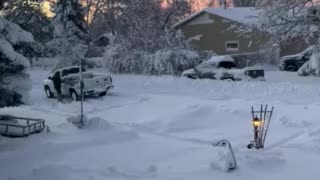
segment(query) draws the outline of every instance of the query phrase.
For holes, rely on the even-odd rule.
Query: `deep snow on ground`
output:
[[[77,102],[62,104],[53,99],[47,99],[44,94],[42,81],[49,72],[37,70],[32,70],[33,87],[30,104],[21,107],[0,109],[0,113],[29,117],[44,118],[52,131],[19,139],[0,138],[0,180],[75,180],[102,180],[109,179],[122,180],[135,179],[139,180],[146,179],[164,180],[225,179],[299,179],[305,178],[316,179],[320,174],[318,167],[320,160],[320,123],[318,116],[320,105],[320,79],[313,77],[299,77],[294,73],[271,71],[266,72],[267,82],[230,82],[207,80],[191,80],[178,77],[162,76],[113,75],[115,87],[105,98],[90,98],[85,101],[85,111],[87,116],[92,119],[87,127],[79,130],[67,122],[67,117],[77,115],[81,105]],[[245,147],[252,139],[252,133],[250,107],[254,106],[258,107],[261,103],[275,106],[274,114],[264,150],[249,150]],[[226,173],[222,168],[225,149],[211,146],[212,142],[220,139],[227,139],[231,141],[238,161],[239,169],[231,173]]]

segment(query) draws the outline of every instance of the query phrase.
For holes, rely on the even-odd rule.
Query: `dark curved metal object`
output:
[[[221,140],[219,141],[218,141],[212,144],[213,146],[218,147],[224,147],[228,146],[229,150],[229,151],[231,154],[233,163],[232,166],[228,167],[228,171],[231,171],[237,169],[237,164],[233,149],[231,144],[230,141],[226,140]]]

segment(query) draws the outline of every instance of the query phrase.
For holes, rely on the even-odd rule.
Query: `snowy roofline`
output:
[[[258,22],[258,16],[260,12],[260,10],[256,8],[250,7],[249,8],[245,7],[233,7],[235,8],[230,8],[226,9],[222,8],[205,8],[200,11],[199,11],[180,21],[171,27],[176,28],[181,25],[191,20],[204,13],[207,13],[219,16],[230,20],[233,21],[244,24],[253,24]]]

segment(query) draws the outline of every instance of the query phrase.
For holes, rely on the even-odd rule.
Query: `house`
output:
[[[271,36],[259,26],[259,13],[262,11],[252,7],[236,7],[232,8],[206,8],[188,17],[173,25],[173,28],[182,31],[184,35],[191,43],[196,48],[202,50],[210,50],[220,55],[231,54],[253,53],[265,48],[266,43],[268,43]],[[280,47],[280,55],[296,54],[304,49],[308,46],[303,39],[300,38],[296,39],[292,39],[285,42],[281,42]],[[292,43],[294,43],[295,47],[292,47]]]
[[[206,8],[188,17],[173,25],[173,28],[180,29],[188,40],[190,40],[194,47],[203,50],[210,50],[218,54],[224,55],[225,54],[235,54],[256,52],[269,40],[269,35],[255,28],[250,27],[258,22],[259,9],[251,8],[240,8]]]

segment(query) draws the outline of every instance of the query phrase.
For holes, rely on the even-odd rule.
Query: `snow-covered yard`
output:
[[[31,93],[32,104],[16,108],[6,108],[0,110],[0,114],[10,114],[29,117],[44,118],[51,129],[51,133],[44,133],[21,139],[0,138],[0,179],[21,180],[98,180],[113,179],[126,180],[131,179],[144,180],[191,180],[200,179],[207,180],[212,179],[223,180],[239,179],[254,180],[258,179],[316,179],[320,174],[318,167],[320,160],[320,123],[319,119],[320,99],[320,78],[310,77],[299,77],[294,73],[275,71],[266,71],[266,82],[228,82],[208,80],[193,80],[169,76],[161,76],[113,75],[115,89],[107,96],[101,99],[88,99],[85,104],[85,111],[88,116],[93,119],[85,129],[77,129],[65,120],[70,116],[76,115],[81,105],[76,102],[69,104],[59,104],[54,100],[46,98],[43,89],[42,81],[49,72],[32,69],[33,89]],[[249,150],[245,147],[252,139],[251,115],[250,110],[251,106],[258,106],[262,103],[276,106],[275,111],[264,150]],[[231,173],[224,172],[221,168],[223,164],[224,150],[211,145],[213,140],[227,139],[231,141],[238,161],[239,169]]]

